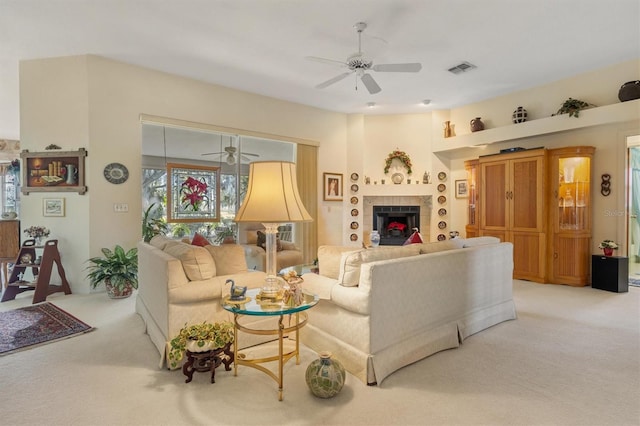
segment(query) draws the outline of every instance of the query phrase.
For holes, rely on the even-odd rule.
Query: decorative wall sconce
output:
[[[604,196],[609,196],[611,193],[611,189],[610,185],[611,185],[610,181],[611,177],[610,174],[602,174],[601,179],[602,179],[601,184],[601,194]]]

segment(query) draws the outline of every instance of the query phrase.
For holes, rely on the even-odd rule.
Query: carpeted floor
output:
[[[24,307],[0,313],[0,355],[7,355],[13,352],[75,336],[93,330],[93,328],[51,303],[46,302]]]
[[[145,333],[143,322],[134,310],[135,298],[111,300],[104,294],[52,295],[48,300],[96,327],[95,332],[0,358],[1,383],[0,424],[13,425],[288,425],[300,426],[321,425],[438,425],[607,426],[640,426],[640,321],[640,288],[632,287],[624,294],[583,287],[544,285],[515,280],[513,291],[519,318],[496,325],[465,340],[459,348],[443,351],[393,373],[380,386],[367,386],[348,373],[343,390],[333,399],[314,398],[306,386],[304,372],[317,355],[302,344],[300,366],[292,360],[284,366],[284,401],[278,402],[276,381],[260,371],[240,366],[237,376],[222,369],[216,372],[216,384],[210,384],[210,374],[196,373],[189,384],[180,370],[170,371],[158,368],[160,354]],[[31,304],[30,299],[0,303],[0,312]]]

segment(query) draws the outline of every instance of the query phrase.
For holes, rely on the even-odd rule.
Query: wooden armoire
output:
[[[589,264],[591,231],[590,198],[590,169],[594,147],[569,147],[558,149],[538,148],[485,156],[465,163],[470,188],[475,187],[477,194],[469,197],[467,235],[494,236],[514,244],[514,278],[544,283],[552,283],[582,286],[589,284]]]

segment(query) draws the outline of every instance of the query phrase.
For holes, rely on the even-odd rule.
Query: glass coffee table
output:
[[[318,267],[312,263],[308,263],[310,264],[300,264],[284,268],[280,270],[279,275],[284,275],[288,272],[290,271],[294,271],[300,276],[307,273],[314,272]]]
[[[223,302],[223,308],[234,314],[234,375],[237,376],[238,365],[245,365],[259,370],[270,376],[279,384],[279,400],[283,401],[283,367],[291,358],[296,357],[296,364],[299,365],[299,331],[307,322],[308,316],[304,311],[313,307],[318,303],[318,295],[304,293],[304,300],[300,306],[287,306],[281,300],[263,299],[259,297],[260,289],[251,289],[247,291],[245,299],[240,301],[230,301],[227,297]],[[263,358],[247,359],[245,354],[238,352],[238,330],[253,335],[270,335],[278,337],[278,354]],[[241,323],[244,316],[278,317],[278,324],[277,329],[256,329],[248,327]],[[295,331],[295,349],[284,352],[284,336]],[[278,369],[277,374],[260,364],[278,361]],[[284,315],[291,315],[288,327],[283,322]]]

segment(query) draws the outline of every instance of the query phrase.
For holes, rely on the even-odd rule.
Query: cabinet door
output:
[[[553,239],[553,251],[550,278],[550,283],[557,283],[566,284],[574,286],[584,286],[590,283],[589,273],[590,269],[590,251],[591,239],[582,235],[573,235],[564,233],[555,235]]]
[[[17,220],[5,220],[0,222],[0,258],[9,259],[15,259],[20,249],[20,222]]]
[[[464,163],[467,174],[468,192],[467,217],[466,234],[467,238],[478,236],[479,224],[478,220],[479,212],[478,208],[479,204],[478,185],[479,181],[478,177],[479,173],[479,160],[469,160]]]
[[[514,246],[514,267],[513,278],[528,280],[539,282],[543,282],[546,274],[546,260],[545,256],[546,242],[546,236],[544,233],[532,232],[523,232],[513,231],[510,238]]]
[[[508,161],[499,161],[495,162],[481,163],[480,178],[482,183],[480,196],[481,228],[488,231],[506,231],[508,227],[507,183],[508,175]]]
[[[513,231],[543,232],[545,227],[544,220],[546,212],[544,198],[544,156],[538,156],[535,157],[510,160],[509,169],[510,184],[508,189],[509,207],[509,222],[510,226]]]

